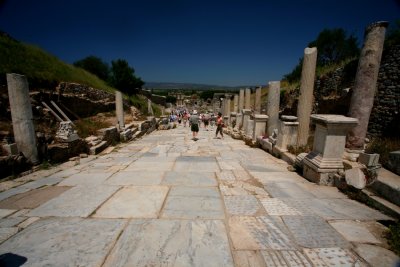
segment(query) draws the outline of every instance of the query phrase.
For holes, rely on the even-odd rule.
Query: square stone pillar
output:
[[[246,137],[252,139],[253,135],[254,124],[254,120],[250,118],[247,123],[247,127],[245,131],[245,133]]]
[[[223,119],[225,125],[228,126],[229,124],[229,116],[224,116]]]
[[[233,112],[238,113],[239,111],[238,107],[239,105],[239,97],[236,93],[234,96],[234,108]]]
[[[249,109],[243,109],[242,112],[242,132],[245,133],[246,133],[248,122],[250,120],[251,110]]]
[[[261,87],[259,87],[256,89],[255,96],[255,104],[254,108],[255,114],[260,114],[261,112]]]
[[[124,122],[124,118],[123,101],[123,97],[121,92],[120,91],[116,91],[115,94],[116,111],[117,119],[117,124],[118,128],[120,131],[124,129],[125,125]]]
[[[239,128],[242,124],[242,117],[243,117],[241,112],[237,112],[239,113],[236,113],[236,124],[234,128],[234,129],[238,130]]]
[[[266,125],[268,120],[268,116],[266,115],[259,114],[255,114],[252,118],[254,122],[253,129],[253,135],[252,139],[254,143],[257,139],[257,137],[265,135],[266,131]]]
[[[330,174],[333,174],[344,169],[342,158],[346,141],[346,133],[358,124],[358,120],[354,118],[348,117],[341,115],[333,115],[315,114],[310,116],[312,120],[316,125],[314,137],[313,151],[308,154],[304,159],[303,176],[310,181],[325,185],[332,185],[334,181]]]
[[[292,116],[288,116],[282,115],[279,124],[278,137],[277,139],[276,148],[283,152],[287,151],[287,146],[291,145],[292,146],[296,146],[297,142],[297,132],[299,123],[296,121],[298,117]]]
[[[231,112],[230,115],[229,124],[232,128],[234,123],[236,125],[233,127],[236,127],[237,123],[236,116],[237,118],[237,113],[235,112]]]
[[[246,88],[245,93],[245,98],[244,105],[245,105],[244,109],[251,109],[251,90],[250,88]]]

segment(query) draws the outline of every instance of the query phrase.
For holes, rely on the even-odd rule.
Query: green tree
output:
[[[109,78],[109,74],[110,70],[108,64],[102,61],[99,57],[93,56],[89,56],[85,58],[77,61],[73,63],[74,66],[79,67],[95,75],[106,82]]]
[[[142,80],[134,75],[134,68],[130,67],[127,61],[122,59],[118,59],[111,62],[110,85],[123,92],[129,95],[136,94],[139,88],[140,88],[145,84]]]
[[[342,61],[354,57],[358,57],[360,52],[358,45],[357,38],[352,34],[348,36],[344,29],[340,28],[333,29],[325,29],[319,33],[316,39],[308,44],[308,47],[317,47],[318,51],[317,64],[317,68]],[[291,73],[285,75],[284,79],[290,82],[292,82],[300,80],[302,67],[303,57],[302,57]]]

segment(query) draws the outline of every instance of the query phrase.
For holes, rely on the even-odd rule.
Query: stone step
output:
[[[378,171],[378,178],[370,187],[371,191],[373,191],[378,195],[395,204],[399,206],[400,206],[400,176],[387,170],[383,168]]]
[[[362,189],[361,192],[363,197],[369,204],[378,209],[382,211],[388,215],[394,218],[400,218],[400,207],[390,202],[379,196],[378,196],[372,191],[368,189]]]
[[[107,141],[103,141],[97,145],[90,148],[90,154],[92,155],[96,155],[103,151],[108,146]]]

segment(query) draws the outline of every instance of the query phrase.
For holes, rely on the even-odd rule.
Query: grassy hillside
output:
[[[1,79],[4,79],[6,73],[16,73],[26,75],[31,87],[44,87],[53,88],[61,81],[81,83],[95,88],[111,92],[115,90],[115,89],[107,85],[104,81],[82,69],[73,66],[65,63],[36,46],[26,44],[17,41],[0,32],[0,73]]]

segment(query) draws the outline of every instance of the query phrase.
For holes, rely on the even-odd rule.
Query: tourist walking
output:
[[[217,118],[217,126],[215,138],[218,138],[218,133],[220,133],[220,134],[223,140],[223,138],[224,138],[222,130],[223,126],[223,122],[222,115],[219,111]]]
[[[198,115],[196,110],[194,110],[192,115],[191,115],[189,120],[191,127],[192,134],[193,136],[192,140],[197,141],[197,135],[199,131],[199,121],[200,119]]]

